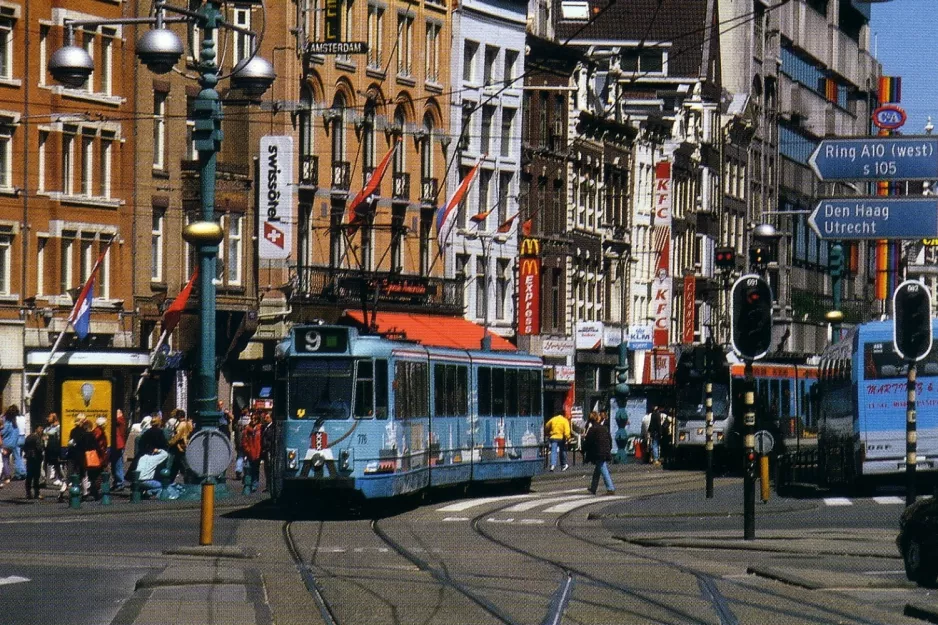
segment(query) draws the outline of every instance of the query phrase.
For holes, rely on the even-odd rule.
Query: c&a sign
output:
[[[520,250],[518,282],[519,286],[518,301],[518,335],[537,335],[541,333],[540,318],[541,264],[540,253],[540,242],[535,239],[525,239],[521,241]]]

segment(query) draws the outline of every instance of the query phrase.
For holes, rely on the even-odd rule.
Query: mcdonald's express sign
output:
[[[540,318],[541,265],[540,252],[540,242],[535,239],[525,239],[521,241],[520,252],[518,281],[519,285],[518,310],[518,335],[537,335],[541,333]]]

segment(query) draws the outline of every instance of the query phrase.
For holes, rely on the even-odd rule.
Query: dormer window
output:
[[[644,47],[640,48],[622,49],[620,65],[622,71],[650,74],[665,74],[666,70],[667,54],[665,48],[653,48]]]

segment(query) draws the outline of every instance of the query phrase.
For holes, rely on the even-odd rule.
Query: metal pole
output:
[[[916,380],[917,366],[914,360],[908,361],[907,380],[906,438],[906,505],[912,505],[916,499],[916,485],[915,481],[917,460],[916,402]]]
[[[840,260],[841,266],[836,268],[831,274],[832,284],[832,295],[833,311],[840,312],[841,308],[842,295],[843,255],[843,248],[840,241],[835,241],[831,249],[831,254],[835,254]],[[839,342],[841,333],[841,322],[842,316],[837,316],[831,325],[832,335],[832,343]]]
[[[489,247],[491,244],[491,237],[486,245],[486,235],[480,234],[480,241],[482,245],[483,273],[483,306],[484,310],[483,319],[483,336],[481,342],[481,350],[486,351],[491,350],[491,338],[488,331],[489,325]]]
[[[705,444],[706,466],[706,498],[713,498],[714,479],[713,470],[713,455],[714,451],[713,440],[713,400],[712,396],[714,367],[713,356],[713,338],[709,337],[706,345],[705,358],[706,379],[705,386]]]
[[[745,359],[745,383],[744,446],[744,540],[755,540],[755,423],[755,403],[754,399],[755,389],[752,364],[752,359]]]

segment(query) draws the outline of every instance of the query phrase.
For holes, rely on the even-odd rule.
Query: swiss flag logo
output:
[[[283,232],[272,225],[268,222],[264,222],[264,232],[263,234],[264,238],[274,245],[283,250],[285,237]]]

